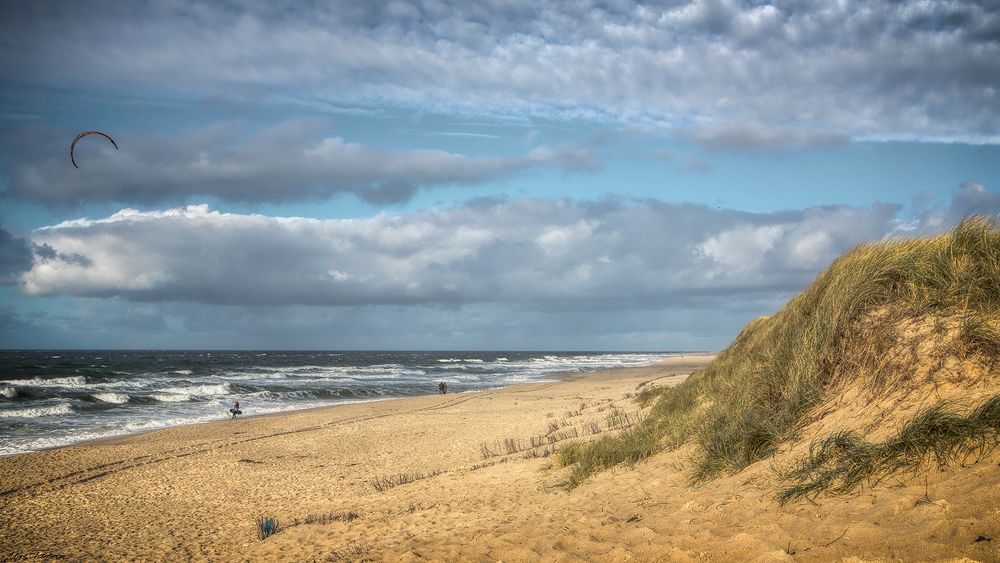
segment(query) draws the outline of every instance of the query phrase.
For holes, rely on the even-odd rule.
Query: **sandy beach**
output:
[[[927,473],[926,479],[902,479],[846,497],[780,506],[774,499],[773,460],[760,462],[735,475],[692,488],[684,472],[688,450],[662,453],[634,467],[605,471],[574,490],[565,489],[566,472],[550,454],[562,444],[604,433],[641,415],[633,394],[649,385],[673,385],[706,363],[711,356],[683,356],[650,367],[584,374],[556,382],[525,384],[487,392],[425,396],[220,421],[0,459],[0,512],[3,516],[0,556],[10,560],[234,560],[539,561],[770,560],[1000,560],[1000,473],[997,459]],[[261,515],[277,518],[280,532],[260,542],[253,519]]]

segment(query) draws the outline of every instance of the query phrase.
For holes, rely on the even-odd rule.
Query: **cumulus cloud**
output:
[[[5,230],[0,229],[0,285],[7,285],[15,283],[19,279],[20,275],[31,268],[33,260],[31,243],[26,239],[14,236]]]
[[[212,4],[184,1],[140,6],[98,2],[4,3],[0,20],[0,67],[26,84],[64,88],[68,86],[146,96],[153,87],[157,96],[231,98],[234,91],[251,100],[287,100],[336,108],[402,106],[441,111],[609,120],[690,130],[729,124],[764,124],[778,131],[807,131],[852,137],[997,142],[1000,114],[995,77],[1000,75],[1000,17],[993,2],[934,0],[918,2],[776,2],[772,4],[735,0],[697,0],[674,2],[613,2],[541,3],[525,0],[485,3],[426,1],[407,3],[346,2],[307,6],[276,3]]]
[[[978,214],[997,215],[1000,211],[1000,193],[988,190],[984,184],[973,180],[969,180],[962,183],[952,195],[950,202],[946,205],[933,205],[931,199],[922,194],[914,198],[913,206],[919,217],[913,219],[900,221],[895,230],[905,233],[916,233],[920,234],[938,230],[954,223],[969,215]]]
[[[597,170],[601,164],[595,145],[539,147],[519,156],[478,158],[434,149],[393,150],[376,148],[323,134],[324,123],[311,120],[290,120],[256,131],[232,124],[216,124],[170,139],[118,137],[119,151],[100,141],[78,143],[75,154],[81,169],[69,167],[65,153],[65,136],[44,127],[10,130],[4,143],[10,157],[5,165],[10,179],[7,195],[21,199],[59,205],[87,201],[117,201],[140,202],[180,201],[192,196],[214,196],[228,201],[273,202],[320,199],[347,192],[374,203],[396,203],[406,201],[422,188],[450,184],[475,184],[505,178],[531,169],[545,167],[577,172]]]
[[[831,259],[860,242],[879,239],[894,231],[901,205],[879,203],[870,207],[829,206],[774,213],[750,213],[652,201],[609,200],[593,202],[527,199],[510,201],[478,201],[456,207],[361,219],[329,220],[222,213],[201,205],[155,211],[125,209],[106,218],[72,220],[31,232],[33,242],[61,259],[37,260],[21,280],[27,294],[118,298],[149,302],[192,302],[239,305],[314,305],[335,306],[515,304],[533,309],[574,310],[597,308],[691,307],[711,302],[769,297],[802,289]]]
[[[749,213],[696,205],[618,199],[584,202],[553,200],[479,200],[448,208],[344,221],[224,213],[202,206],[143,211],[127,209],[103,218],[71,220],[30,232],[26,241],[33,256],[29,269],[16,274],[19,290],[30,296],[68,296],[71,304],[57,315],[36,316],[0,306],[0,337],[10,345],[203,347],[368,348],[372,347],[509,349],[558,348],[621,349],[718,349],[750,319],[776,310],[837,256],[862,241],[939,232],[964,217],[970,206],[983,211],[1000,196],[978,182],[965,182],[947,202],[924,201],[908,213],[898,205],[828,206],[769,213]]]

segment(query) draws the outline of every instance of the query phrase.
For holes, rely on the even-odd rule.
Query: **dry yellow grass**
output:
[[[925,382],[961,363],[968,379],[986,378],[995,371],[1000,343],[1000,232],[992,218],[971,217],[946,234],[920,239],[888,241],[862,245],[836,260],[815,282],[774,315],[752,321],[714,362],[676,387],[651,390],[640,396],[641,403],[654,405],[646,423],[625,433],[563,451],[562,462],[574,465],[572,484],[578,484],[593,472],[622,463],[631,463],[690,441],[697,445],[690,474],[696,483],[738,470],[771,455],[803,429],[814,409],[841,387],[858,383],[870,399],[904,391],[916,372],[924,371]],[[975,439],[996,439],[986,425]],[[917,349],[927,339],[933,344],[933,352]],[[919,334],[912,332],[916,325],[932,328]]]

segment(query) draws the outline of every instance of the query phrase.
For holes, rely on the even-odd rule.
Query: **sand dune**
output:
[[[630,398],[640,386],[674,384],[708,359],[687,356],[647,368],[591,374],[556,383],[533,383],[489,392],[413,398],[343,406],[183,427],[120,439],[0,459],[0,509],[4,524],[0,553],[9,559],[304,560],[598,561],[711,560],[1000,560],[1000,471],[996,457],[968,467],[954,467],[896,481],[846,497],[779,506],[774,499],[773,459],[694,489],[684,473],[687,449],[664,453],[636,466],[603,472],[570,492],[563,487],[568,472],[544,454],[571,440],[587,440],[595,429],[605,433],[612,408],[634,416],[639,406]],[[283,529],[262,542],[255,537],[254,517],[276,516]]]

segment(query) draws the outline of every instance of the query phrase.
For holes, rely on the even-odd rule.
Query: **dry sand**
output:
[[[546,452],[548,435],[561,441],[588,439],[596,424],[604,433],[612,407],[634,414],[639,407],[630,398],[642,385],[672,385],[707,362],[707,357],[686,356],[647,368],[589,374],[557,383],[534,383],[481,393],[439,395],[343,406],[183,427],[126,438],[0,459],[0,558],[103,560],[331,560],[444,561],[879,560],[1000,560],[1000,468],[995,457],[967,467],[954,467],[884,484],[848,497],[780,506],[773,500],[776,481],[771,469],[781,456],[695,489],[683,472],[689,450],[662,453],[635,467],[607,471],[570,492],[563,487],[568,472],[551,457],[525,457]],[[284,529],[262,542],[256,539],[253,520],[258,515],[276,516]],[[401,475],[422,477],[415,481],[377,492],[372,480],[397,478]],[[509,454],[503,440],[512,439],[511,448],[529,448],[532,436],[546,445]],[[350,521],[335,520],[351,512],[358,517]],[[484,458],[483,447],[502,454]]]

